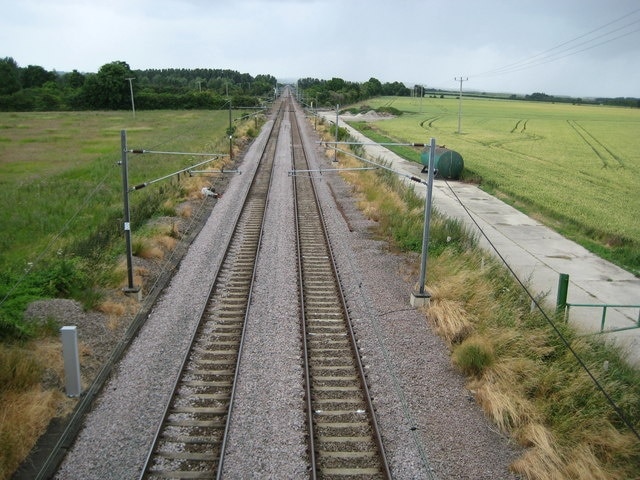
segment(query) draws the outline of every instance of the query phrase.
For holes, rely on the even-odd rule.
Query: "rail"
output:
[[[303,344],[310,464],[310,479],[346,477],[354,478],[387,479],[391,477],[364,370],[357,348],[357,342],[342,289],[312,175],[292,175],[295,194],[294,205],[296,226]],[[291,110],[292,162],[296,172],[308,169],[307,153],[303,144],[295,108]]]

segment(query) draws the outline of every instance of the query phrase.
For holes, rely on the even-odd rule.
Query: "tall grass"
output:
[[[640,443],[567,347],[568,342],[635,430],[640,431],[640,372],[628,366],[617,350],[593,337],[580,337],[566,324],[551,324],[553,320],[532,309],[530,298],[504,267],[477,247],[476,242],[455,222],[451,223],[437,215],[431,225],[430,238],[438,239],[431,245],[427,287],[432,296],[426,319],[451,348],[452,360],[468,377],[468,386],[489,418],[524,448],[524,454],[510,466],[525,478],[542,480],[607,479],[623,480],[640,477]],[[345,178],[354,185],[363,212],[378,223],[378,232],[400,248],[418,251],[423,227],[423,210],[413,194],[391,174],[364,173],[344,173]],[[355,160],[345,156],[339,162],[354,165]]]
[[[58,390],[44,390],[40,384],[45,368],[59,371],[62,367],[57,348],[53,350],[38,341],[27,345],[0,345],[0,403],[1,407],[0,422],[0,479],[8,478],[32,448],[33,440],[43,433],[51,419],[64,403],[64,395]]]
[[[4,206],[0,213],[0,338],[29,337],[29,327],[20,322],[26,304],[38,298],[62,296],[78,299],[89,310],[100,301],[99,291],[95,288],[108,282],[122,248],[118,248],[123,231],[123,206],[120,131],[126,130],[128,148],[168,152],[228,153],[229,146],[225,131],[228,125],[228,112],[205,111],[173,112],[138,112],[136,119],[124,112],[0,113],[0,126],[4,140],[0,145],[0,201]],[[167,198],[182,199],[186,194],[180,177],[176,176],[130,194],[131,227],[134,233],[148,218],[168,212]],[[129,181],[131,186],[151,181],[199,162],[203,158],[188,155],[146,154],[129,156]],[[209,166],[221,166],[230,160],[223,157]]]

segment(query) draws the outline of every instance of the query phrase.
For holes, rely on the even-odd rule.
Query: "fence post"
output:
[[[557,297],[556,304],[556,314],[560,314],[565,310],[567,302],[567,297],[569,281],[569,274],[560,274],[559,276]]]

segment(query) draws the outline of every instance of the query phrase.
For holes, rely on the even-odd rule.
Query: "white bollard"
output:
[[[79,358],[77,336],[77,326],[63,326],[60,331],[62,339],[65,374],[65,385],[67,396],[72,397],[79,397],[82,391],[81,384]]]

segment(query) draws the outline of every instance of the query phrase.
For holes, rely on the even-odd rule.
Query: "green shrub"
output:
[[[387,113],[395,116],[399,116],[403,114],[403,112],[402,111],[390,106],[386,106],[384,107],[380,107],[374,110],[379,113]]]
[[[39,299],[48,298],[73,298],[82,302],[84,306],[96,304],[92,293],[92,283],[88,268],[80,259],[73,257],[67,258],[59,257],[42,264],[39,268],[33,270],[22,276],[15,273],[6,272],[0,276],[0,339],[25,339],[33,337],[37,331],[33,325],[25,324],[23,320],[23,314],[29,303]]]
[[[478,337],[471,337],[460,344],[453,352],[453,361],[466,375],[480,375],[483,371],[494,363],[495,359],[492,347],[484,340]]]

